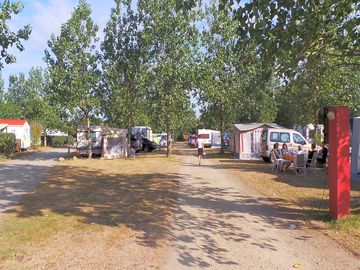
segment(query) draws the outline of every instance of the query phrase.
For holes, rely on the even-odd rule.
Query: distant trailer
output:
[[[151,127],[145,126],[134,126],[136,127],[132,127],[132,135],[139,139],[142,138],[146,138],[150,140],[152,140],[152,131]]]
[[[127,130],[125,129],[112,128],[100,126],[91,126],[90,129],[91,144],[92,154],[96,156],[101,156],[105,159],[112,159],[126,157],[127,155]],[[85,126],[79,126],[77,130],[77,154],[80,156],[88,156],[88,128]]]
[[[221,136],[219,131],[208,129],[199,129],[198,132],[198,139],[202,139],[205,147],[212,147],[216,148],[221,147]],[[219,137],[220,139],[220,144],[219,141]]]

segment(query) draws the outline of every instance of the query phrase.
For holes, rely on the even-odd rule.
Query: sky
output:
[[[16,63],[9,65],[5,64],[1,72],[6,86],[8,85],[8,79],[11,74],[16,74],[23,73],[27,75],[31,67],[47,67],[43,60],[44,52],[47,47],[47,42],[53,32],[56,36],[60,34],[60,27],[70,18],[72,10],[78,5],[78,0],[22,0],[24,7],[22,11],[12,19],[8,21],[10,28],[14,31],[28,24],[32,26],[32,32],[28,41],[22,42],[26,50],[20,53],[15,49],[8,50],[17,58]],[[115,5],[113,0],[87,0],[93,12],[92,17],[99,27],[99,37],[101,38],[103,34],[103,30],[109,18],[111,8]]]

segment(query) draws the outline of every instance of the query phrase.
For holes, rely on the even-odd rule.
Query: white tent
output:
[[[246,124],[236,124],[231,127],[231,138],[229,142],[231,151],[233,151],[235,157],[244,160],[252,160],[263,159],[260,157],[261,137],[263,129],[267,127],[278,128],[283,128],[277,124],[271,123],[248,123]]]

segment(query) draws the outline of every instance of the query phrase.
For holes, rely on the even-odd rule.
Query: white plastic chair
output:
[[[294,171],[296,175],[300,174],[302,171],[306,176],[306,163],[305,154],[301,154],[299,155],[295,155],[294,160]]]
[[[308,166],[311,172],[316,172],[317,162],[318,152],[314,152],[310,163],[309,162]]]
[[[276,158],[274,151],[271,151],[271,161],[273,164],[272,171],[275,171],[277,173],[278,171],[283,169],[283,163],[284,159],[280,158]]]

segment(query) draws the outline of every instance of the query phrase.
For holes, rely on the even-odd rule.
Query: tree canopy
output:
[[[16,60],[15,56],[9,53],[9,48],[14,46],[20,51],[24,51],[23,41],[28,40],[31,33],[31,26],[27,25],[20,29],[15,32],[11,30],[7,21],[11,20],[13,15],[16,15],[21,12],[23,6],[22,2],[10,2],[10,0],[3,0],[0,4],[0,72],[3,67],[5,62],[7,64],[14,63]]]

